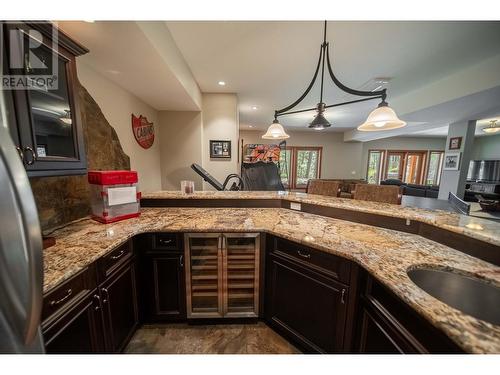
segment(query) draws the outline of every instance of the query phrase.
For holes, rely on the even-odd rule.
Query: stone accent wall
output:
[[[30,179],[31,184],[38,210],[41,225],[43,232],[79,218],[86,216],[90,213],[90,190],[86,175],[79,176],[39,177]],[[130,159],[123,151],[114,128],[109,124],[98,105],[82,85],[78,84],[77,90],[80,102],[82,123],[84,135],[88,167],[89,170],[109,170],[130,169]]]

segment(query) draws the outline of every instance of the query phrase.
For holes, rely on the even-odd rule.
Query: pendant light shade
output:
[[[376,131],[391,130],[399,128],[406,126],[406,122],[399,119],[393,109],[389,107],[385,101],[382,101],[377,108],[370,113],[366,121],[357,128],[360,131]]]
[[[268,139],[281,140],[286,139],[290,137],[285,131],[283,127],[276,118],[268,128],[266,133],[261,137],[264,139]]]
[[[324,116],[323,113],[325,109],[325,104],[323,103],[319,103],[317,107],[317,114],[309,125],[308,127],[315,130],[322,130],[326,128],[332,126]]]
[[[491,134],[495,133],[500,132],[500,125],[497,124],[497,120],[492,120],[491,122],[490,120],[490,125],[482,129],[483,132]]]

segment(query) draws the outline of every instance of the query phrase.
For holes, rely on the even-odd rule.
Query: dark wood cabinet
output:
[[[446,336],[434,327],[398,298],[394,294],[371,277],[366,275],[365,289],[362,294],[361,301],[360,318],[357,339],[358,352],[363,353],[381,354],[412,353],[459,353],[463,351]]]
[[[104,352],[113,353],[122,351],[136,329],[139,322],[136,285],[136,267],[131,245],[127,242],[69,279],[44,296],[42,316],[42,329],[47,353],[100,353]],[[102,281],[97,288],[98,279]]]
[[[141,304],[143,308],[144,322],[181,321],[186,319],[185,264],[182,235],[167,233],[141,235],[136,242],[141,259],[140,263],[141,277]]]
[[[112,274],[106,281],[101,284],[99,288],[102,304],[106,349],[107,352],[120,352],[128,342],[135,330],[139,322],[138,315],[138,311],[136,285],[135,264],[132,259]]]
[[[45,176],[79,174],[86,174],[86,159],[83,133],[78,95],[76,88],[77,82],[75,57],[89,51],[75,42],[48,22],[25,23],[4,21],[1,26],[0,43],[4,52],[5,61],[3,74],[17,78],[8,82],[17,82],[16,89],[5,92],[9,126],[16,147],[29,176]],[[20,87],[19,82],[37,82],[30,85],[25,84]]]
[[[183,254],[150,254],[144,256],[144,288],[143,292],[145,297],[145,317],[146,321],[177,321],[186,319],[186,305],[185,292],[184,259]]]
[[[73,302],[70,306],[43,323],[42,328],[44,335],[46,353],[63,354],[96,353],[104,351],[104,342],[101,309],[98,292],[94,290]]]
[[[344,260],[346,264],[342,264],[342,259],[330,255],[333,259],[319,258],[315,250],[302,246],[278,239],[271,239],[271,250],[267,255],[265,314],[266,320],[270,325],[306,352],[333,353],[349,351],[351,325],[348,321],[351,308],[350,286],[336,280],[338,276],[348,274],[350,265],[348,261]]]

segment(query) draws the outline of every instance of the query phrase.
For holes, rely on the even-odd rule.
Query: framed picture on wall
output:
[[[461,153],[459,152],[447,152],[449,153],[445,153],[444,160],[444,164],[443,169],[446,170],[457,170],[459,169],[460,161],[460,157]]]
[[[217,158],[230,159],[231,157],[231,141],[229,140],[210,140],[210,158],[212,158],[219,159]]]
[[[450,138],[449,145],[449,149],[452,150],[459,150],[461,147],[462,137],[452,137],[454,138]]]

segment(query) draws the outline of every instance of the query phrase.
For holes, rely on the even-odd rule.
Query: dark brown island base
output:
[[[471,223],[469,218],[447,212],[416,210],[405,212],[396,206],[365,203],[350,208],[343,200],[303,195],[284,198],[265,192],[249,197],[248,193],[232,194],[233,205],[210,194],[198,194],[195,207],[177,191],[146,195],[148,208],[143,208],[141,217],[109,225],[99,224],[87,218],[53,232],[57,243],[44,251],[45,280],[44,287],[43,331],[48,353],[81,353],[122,352],[140,324],[168,322],[209,323],[243,322],[247,323],[264,322],[304,352],[323,353],[500,353],[500,326],[466,314],[436,299],[418,287],[408,276],[409,271],[422,268],[449,271],[478,278],[494,286],[500,286],[500,266],[494,264],[494,257],[487,261],[465,254],[471,245],[485,248],[473,250],[487,256],[500,253],[500,224],[477,220],[475,229],[466,226]],[[253,293],[247,293],[248,281],[232,284],[228,281],[231,267],[253,267]],[[230,246],[227,239],[232,239],[236,251],[223,259],[214,273],[209,259]],[[238,315],[237,309],[245,304],[231,304],[228,295],[241,301],[250,299],[249,310]],[[209,241],[195,242],[189,238],[198,238],[217,238],[212,246]],[[210,311],[213,317],[200,319],[199,311]],[[249,236],[255,240],[251,253],[247,253]],[[430,234],[435,230],[441,230],[435,239]],[[254,201],[241,209],[243,201]],[[453,246],[466,240],[467,246]],[[292,204],[300,203],[301,212]],[[207,280],[195,284],[195,278]],[[153,208],[156,199],[159,207]]]

